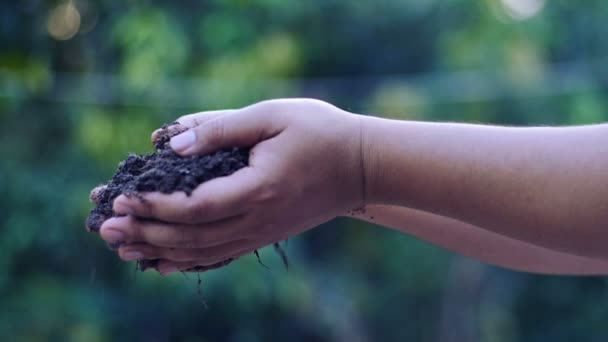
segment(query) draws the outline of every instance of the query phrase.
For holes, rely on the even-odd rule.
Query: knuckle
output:
[[[191,201],[187,207],[185,211],[185,218],[188,222],[195,223],[200,222],[205,214],[213,211],[215,205],[213,200],[206,198],[202,198],[195,201]]]
[[[275,108],[280,101],[280,100],[275,99],[271,99],[269,100],[264,100],[256,103],[254,106],[262,110],[262,109],[269,110]]]
[[[114,199],[112,206],[113,210],[118,213],[125,214],[125,213],[134,214],[135,210],[134,206],[130,204],[128,199],[125,195],[121,195]]]
[[[204,122],[202,117],[200,115],[202,114],[192,114],[191,121],[192,119],[193,125],[194,127],[199,126]]]
[[[146,237],[145,238],[144,233],[143,224],[140,219],[136,218],[137,217],[130,216],[130,220],[129,221],[131,240],[134,241],[145,241]]]
[[[273,182],[268,182],[258,188],[255,193],[255,201],[259,203],[266,203],[271,202],[275,200],[279,197],[279,192],[278,187]]]
[[[220,118],[213,119],[209,121],[202,126],[205,129],[203,139],[205,139],[206,143],[212,146],[216,146],[221,145],[224,139],[225,133],[225,126],[224,121],[221,116]]]
[[[180,247],[188,249],[196,248],[200,246],[201,239],[200,238],[197,234],[189,234],[185,228],[180,228],[177,232],[178,238],[177,236],[176,243],[177,247]]]
[[[262,204],[275,203],[281,200],[282,195],[285,191],[284,192],[285,183],[280,181],[281,177],[278,177],[273,174],[266,173],[262,173],[259,180],[257,185],[254,189],[254,198],[257,202]]]
[[[145,247],[139,246],[137,250],[141,253],[143,254],[143,259],[153,259],[158,258],[162,256],[162,250],[148,246]]]
[[[146,217],[151,217],[155,214],[156,210],[156,206],[154,202],[150,200],[143,196],[137,196],[135,200],[130,199],[126,201],[126,206],[132,210],[134,215]]]
[[[156,214],[157,210],[156,209],[156,205],[153,203],[155,202],[147,201],[142,201],[142,205],[141,205],[143,213],[146,217],[152,217]]]
[[[265,100],[255,104],[253,107],[256,111],[265,115],[275,115],[281,112],[284,108],[285,103],[283,102],[286,100]]]

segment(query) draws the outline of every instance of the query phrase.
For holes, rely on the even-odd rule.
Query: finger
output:
[[[242,147],[252,146],[264,140],[274,136],[282,130],[281,123],[277,122],[277,107],[269,103],[261,103],[238,110],[226,115],[222,115],[202,123],[180,134],[173,137],[170,142],[171,149],[184,156],[206,154],[224,148],[237,146]]]
[[[176,124],[169,125],[165,128],[160,128],[156,130],[152,133],[151,138],[152,142],[156,142],[158,138],[160,133],[166,130],[170,131],[170,135],[174,135],[171,133],[177,132],[186,128],[190,128],[195,127],[199,125],[204,122],[222,115],[233,112],[235,110],[217,110],[213,111],[207,111],[199,112],[182,116],[176,120]]]
[[[192,128],[197,126],[205,122],[223,115],[232,113],[236,111],[235,109],[226,109],[224,110],[218,110],[204,111],[190,114],[182,116],[176,120],[179,124],[188,128]]]
[[[110,218],[103,223],[100,230],[100,234],[103,239],[110,243],[117,243],[121,242],[125,243],[142,242],[161,247],[184,248],[200,248],[218,245],[241,239],[249,238],[249,234],[245,228],[247,226],[243,221],[241,217],[236,217],[229,219],[208,224],[195,226],[180,224],[171,224],[155,221],[143,220],[135,218],[134,216],[129,215],[127,216]]]
[[[140,194],[142,196],[131,196],[121,195],[114,200],[113,208],[118,215],[132,215],[145,218],[149,218],[167,222],[186,223],[192,224],[210,222],[246,213],[251,202],[255,197],[264,195],[257,189],[261,188],[262,177],[258,175],[260,171],[250,167],[246,167],[237,171],[228,177],[215,178],[200,185],[188,196],[183,192],[176,192],[169,194],[165,194],[157,192]]]
[[[171,261],[180,262],[197,261],[202,264],[209,265],[219,261],[238,254],[253,248],[257,243],[252,240],[242,239],[211,247],[205,248],[186,249],[182,248],[168,248],[155,246],[143,243],[135,243],[122,245],[119,249],[119,255],[123,260],[128,261],[151,259],[163,259]]]
[[[179,262],[163,259],[159,261],[157,268],[162,275],[166,275],[172,273],[180,271],[194,271],[201,272],[222,267],[239,258],[240,256],[252,253],[253,249],[247,249],[228,257],[222,257],[212,261],[195,261]]]

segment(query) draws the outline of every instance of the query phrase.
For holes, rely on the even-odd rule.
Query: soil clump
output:
[[[155,152],[141,155],[131,154],[123,161],[119,165],[117,170],[108,183],[94,189],[91,193],[90,199],[95,205],[86,220],[86,226],[89,231],[98,232],[103,222],[112,216],[117,216],[112,209],[114,199],[122,194],[129,196],[138,196],[144,192],[159,192],[167,194],[178,191],[183,191],[189,196],[198,185],[214,178],[227,176],[248,165],[249,149],[241,148],[224,149],[208,155],[187,157],[183,157],[174,152],[169,146],[169,138],[186,130],[176,123],[163,126],[154,143],[156,148]],[[212,265],[204,266],[196,266],[186,271],[200,272],[221,267],[230,263],[234,259],[228,259]],[[138,262],[138,268],[143,271],[149,268],[156,268],[159,260],[143,260]],[[121,243],[109,246],[114,249],[118,248]]]

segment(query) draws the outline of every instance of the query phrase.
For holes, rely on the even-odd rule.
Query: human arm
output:
[[[444,123],[407,122],[363,117],[366,177],[366,203],[405,206],[454,218],[497,233],[547,248],[590,257],[608,258],[608,125],[569,127],[556,127],[520,128]]]
[[[588,228],[578,232],[568,227],[578,223],[586,225],[604,217],[602,193],[605,188],[599,178],[607,159],[602,153],[601,136],[594,127],[580,128],[515,129],[487,126],[405,122],[364,117],[345,112],[323,102],[299,99],[262,102],[239,110],[199,114],[179,119],[190,130],[172,139],[173,148],[184,156],[208,153],[219,148],[233,146],[253,146],[248,167],[228,177],[210,181],[199,186],[190,197],[182,193],[167,195],[157,193],[141,194],[145,201],[121,196],[114,202],[114,211],[128,216],[108,220],[102,227],[101,234],[109,242],[115,241],[109,232],[122,230],[128,242],[140,242],[135,246],[128,244],[120,248],[121,256],[126,259],[126,252],[136,247],[145,257],[185,263],[180,266],[209,263],[240,255],[306,230],[357,207],[375,204],[394,204],[449,216],[522,240],[585,254],[584,241],[602,239],[602,231]],[[573,153],[572,146],[583,147],[583,153]],[[597,133],[588,140],[587,129]],[[521,148],[529,148],[522,153],[517,150]]]
[[[411,235],[448,250],[480,261],[518,271],[546,274],[563,275],[603,275],[608,274],[608,261],[604,260],[582,257],[552,250],[514,239],[453,219],[404,207],[367,205],[364,211],[356,211],[353,217],[393,229]]]

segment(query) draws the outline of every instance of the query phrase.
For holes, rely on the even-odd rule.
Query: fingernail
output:
[[[102,228],[100,232],[101,236],[105,239],[110,241],[111,242],[117,242],[124,241],[125,239],[125,233],[119,230],[111,228]]]
[[[165,275],[166,275],[177,272],[178,270],[179,269],[175,266],[167,266],[160,269],[159,268],[159,273],[164,276]]]
[[[138,251],[128,251],[124,253],[123,258],[124,260],[129,261],[138,260],[143,259],[144,256],[143,253],[142,253]]]
[[[187,149],[195,143],[196,137],[195,133],[191,130],[187,131],[171,138],[170,143],[171,148],[176,151],[183,151]]]

